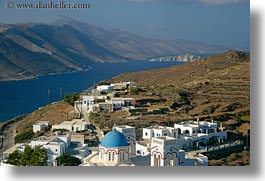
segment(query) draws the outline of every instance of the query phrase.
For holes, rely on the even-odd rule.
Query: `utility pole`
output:
[[[60,100],[64,99],[63,98],[63,89],[65,89],[60,87]]]
[[[50,102],[50,90],[48,88],[48,96],[47,94],[48,105]]]
[[[81,95],[81,119],[83,119],[83,112],[82,107],[83,101],[83,97]]]

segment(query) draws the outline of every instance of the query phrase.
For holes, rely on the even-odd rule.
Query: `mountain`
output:
[[[126,61],[134,59],[144,59],[156,56],[180,53],[198,53],[219,52],[225,49],[224,47],[210,45],[182,40],[161,40],[149,39],[127,32],[116,29],[110,30],[98,26],[76,21],[65,17],[61,17],[51,24],[32,23],[10,24],[0,24],[0,81],[7,80],[16,80],[35,77],[39,75],[46,75],[51,73],[75,71],[81,71],[85,69],[94,62],[115,62]]]
[[[181,65],[167,68],[145,71],[131,73],[127,73],[114,77],[110,82],[131,81],[135,81],[144,90],[142,94],[157,96],[167,99],[167,103],[174,113],[182,119],[186,117],[216,118],[220,121],[225,121],[230,119],[234,119],[239,115],[250,115],[250,54],[240,51],[231,50],[205,58]]]

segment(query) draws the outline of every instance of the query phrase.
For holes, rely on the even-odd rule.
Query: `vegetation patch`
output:
[[[37,146],[33,148],[27,145],[27,147],[26,145],[23,153],[17,150],[10,154],[9,155],[6,163],[13,165],[20,166],[47,166],[47,158],[48,160],[47,154],[45,149],[40,147],[41,146]]]
[[[78,93],[74,93],[72,94],[66,93],[64,97],[64,101],[73,106],[74,106],[74,102],[78,100],[80,96],[79,95]]]
[[[34,133],[31,131],[26,131],[24,132],[23,132],[19,134],[18,133],[15,137],[15,143],[22,143],[26,142],[26,141],[31,139],[34,138]]]
[[[77,158],[73,156],[66,154],[63,155],[56,158],[57,166],[77,166],[81,164],[81,163],[80,159]]]

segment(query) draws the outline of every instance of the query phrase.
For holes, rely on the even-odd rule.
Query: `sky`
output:
[[[34,22],[49,23],[53,21],[61,15],[66,16],[81,21],[101,26],[108,29],[119,29],[150,38],[172,40],[179,39],[188,40],[218,45],[222,45],[234,48],[250,48],[250,7],[249,0],[64,0],[65,3],[85,3],[90,4],[90,9],[49,9],[16,9],[18,8],[8,9],[6,4],[9,0],[0,0],[0,23],[15,23]],[[11,0],[15,3],[26,3],[39,2],[46,3],[51,1],[55,3],[63,0],[41,0],[37,1],[31,0]]]

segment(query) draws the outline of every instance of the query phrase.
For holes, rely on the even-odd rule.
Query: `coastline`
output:
[[[0,154],[1,154],[6,150],[14,145],[15,130],[17,125],[26,115],[20,115],[13,118],[11,119],[0,123],[0,140],[1,138],[0,145]]]
[[[48,74],[42,75],[37,75],[25,77],[22,77],[18,79],[0,79],[0,83],[13,82],[21,81],[32,80],[40,78],[38,77],[49,76],[56,75],[69,74],[79,72],[86,72],[92,69],[93,69],[93,65],[94,65],[96,64],[92,64],[88,66],[87,67],[80,71],[77,71],[73,70],[75,71],[59,72],[53,72]]]

